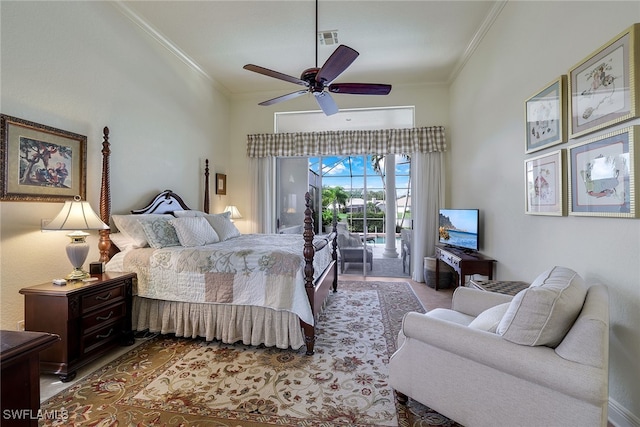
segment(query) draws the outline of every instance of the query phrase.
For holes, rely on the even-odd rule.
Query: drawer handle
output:
[[[101,335],[100,334],[96,335],[97,340],[98,339],[101,339],[109,337],[113,332],[113,328],[111,328],[108,333]]]
[[[111,312],[107,315],[109,316],[97,316],[96,319],[102,321],[110,319],[114,313],[113,311],[109,311]]]
[[[111,293],[110,291],[107,295],[103,296],[96,296],[95,298],[96,300],[105,301],[111,298]]]

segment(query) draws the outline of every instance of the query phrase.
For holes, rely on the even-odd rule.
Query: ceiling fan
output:
[[[332,83],[335,79],[351,65],[359,55],[357,51],[345,45],[340,45],[328,58],[321,68],[318,67],[318,42],[314,36],[316,51],[316,66],[303,71],[300,78],[295,77],[252,64],[244,65],[244,69],[274,78],[300,85],[306,88],[259,103],[259,105],[266,106],[298,97],[311,92],[315,97],[322,111],[328,116],[338,112],[338,107],[330,93],[368,95],[386,95],[390,93],[392,86],[388,84],[362,83]],[[316,0],[316,37],[318,33],[318,0]]]

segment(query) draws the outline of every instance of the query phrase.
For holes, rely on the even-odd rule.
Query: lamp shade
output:
[[[98,230],[109,229],[109,226],[105,224],[93,210],[88,202],[80,200],[80,196],[76,196],[73,201],[66,201],[62,209],[54,219],[42,228],[44,230]]]
[[[231,219],[238,219],[242,218],[242,216],[239,211],[235,205],[229,205],[225,207],[224,212],[231,212]]]
[[[85,261],[89,251],[89,246],[85,239],[88,233],[80,230],[100,230],[109,229],[109,226],[104,223],[93,210],[88,202],[80,200],[80,196],[75,196],[73,201],[66,201],[62,209],[54,219],[42,228],[44,230],[75,230],[67,235],[72,240],[66,247],[67,256],[75,269],[65,277],[69,280],[82,280],[91,276],[81,268]]]

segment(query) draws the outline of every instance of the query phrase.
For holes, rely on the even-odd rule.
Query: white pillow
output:
[[[170,223],[173,217],[169,214],[168,217],[140,218],[139,221],[146,236],[149,246],[156,249],[174,246],[179,246],[180,242],[177,235],[174,227]]]
[[[118,231],[130,237],[133,241],[132,248],[140,248],[148,246],[147,237],[139,221],[139,219],[164,217],[170,219],[174,217],[172,215],[164,214],[137,214],[139,215],[130,214],[128,215],[112,215],[112,219]]]
[[[230,218],[231,212],[225,212],[220,214],[213,214],[205,215],[206,220],[210,223],[218,235],[221,242],[235,237],[240,236],[240,232],[235,225],[231,222]]]
[[[201,246],[218,242],[220,241],[219,237],[207,220],[203,217],[197,217],[181,217],[170,220],[169,222],[174,228],[181,245],[185,247]]]
[[[583,279],[573,270],[563,267],[555,267],[539,275],[530,287],[518,293],[512,300],[508,309],[497,328],[497,333],[507,340],[519,344],[533,346],[541,345],[555,347],[560,343],[575,321],[582,309],[587,291],[587,287]]]
[[[174,211],[173,214],[174,216],[179,218],[186,217],[202,217],[206,215],[208,215],[204,212],[195,210],[180,210],[178,211]]]
[[[113,244],[122,252],[124,252],[130,249],[134,248],[134,240],[123,232],[118,232],[110,234],[110,239]]]
[[[486,310],[479,314],[468,326],[471,328],[477,329],[493,333],[495,333],[500,322],[510,305],[510,302],[497,305]]]

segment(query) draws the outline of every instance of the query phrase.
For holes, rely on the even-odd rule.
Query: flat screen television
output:
[[[469,251],[478,251],[479,247],[479,209],[440,209],[439,214],[439,242],[445,245],[463,249]]]

